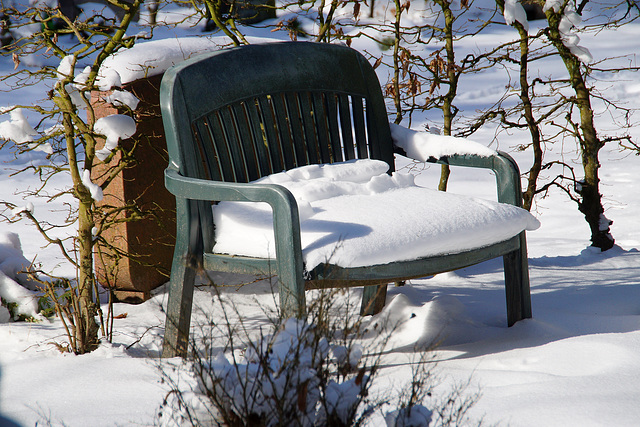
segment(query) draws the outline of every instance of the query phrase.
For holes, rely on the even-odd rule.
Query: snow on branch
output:
[[[103,135],[107,138],[104,147],[95,153],[97,158],[104,161],[117,146],[120,139],[125,139],[131,137],[136,131],[136,123],[130,116],[115,114],[109,116],[100,118],[95,122],[94,127],[95,132]]]
[[[580,39],[578,35],[573,30],[574,27],[578,27],[582,22],[581,16],[577,13],[573,4],[570,2],[565,6],[559,26],[559,31],[561,35],[562,42],[570,51],[574,55],[582,62],[586,64],[593,62],[593,56],[587,48],[579,45]],[[560,12],[563,4],[562,0],[547,0],[543,9],[544,12],[551,10],[557,13]]]
[[[126,91],[118,90],[113,90],[111,94],[105,97],[105,101],[112,104],[117,107],[120,106],[126,106],[132,110],[134,110],[138,107],[139,99],[135,95],[130,92]]]
[[[526,13],[520,1],[518,0],[506,0],[504,4],[504,15],[505,21],[507,25],[512,25],[516,22],[518,22],[524,27],[525,31],[528,31],[529,25],[527,18]]]
[[[34,137],[38,135],[34,128],[29,124],[24,115],[21,108],[15,108],[10,111],[10,121],[5,121],[0,124],[0,138],[13,141],[17,144],[21,144],[34,141]]]
[[[13,208],[11,212],[12,216],[18,216],[22,214],[24,212],[28,212],[32,214],[33,214],[34,210],[34,206],[33,203],[29,202],[26,205],[22,206],[17,206]]]
[[[61,61],[57,69],[58,81],[63,80],[67,78],[73,78],[74,74],[75,64],[76,61],[74,55],[66,55]]]
[[[563,2],[563,0],[546,0],[545,4],[543,7],[543,12],[545,12],[551,9],[557,13],[560,12]]]
[[[85,169],[81,177],[82,183],[87,189],[90,192],[92,199],[98,202],[103,199],[103,193],[101,187],[91,181],[91,175],[90,170]]]
[[[10,120],[2,122],[0,122],[0,139],[10,140],[19,145],[22,144],[27,144],[30,150],[41,151],[47,154],[53,154],[53,149],[49,143],[37,143],[33,142],[39,135],[35,130],[28,122],[21,108],[9,107],[0,111],[1,112],[9,111],[10,116]]]

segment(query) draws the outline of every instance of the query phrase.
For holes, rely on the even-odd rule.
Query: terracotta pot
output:
[[[98,205],[120,207],[135,204],[142,213],[141,217],[114,225],[104,232],[104,238],[118,250],[113,250],[104,245],[96,245],[95,269],[99,284],[114,289],[117,298],[122,301],[142,301],[149,298],[151,290],[168,281],[175,240],[175,198],[165,189],[163,173],[168,163],[168,159],[159,104],[159,89],[162,75],[149,78],[141,79],[124,85],[123,89],[133,93],[140,101],[134,113],[137,124],[136,132],[133,137],[119,142],[120,146],[129,149],[137,144],[134,152],[135,164],[123,170],[104,190],[104,198]],[[105,93],[94,92],[92,98],[96,119],[113,114],[128,114],[124,108],[117,108],[104,101]],[[92,171],[92,180],[97,183],[104,182],[104,174],[109,166],[115,165],[122,157],[118,151],[107,164],[98,161]],[[118,219],[132,219],[131,211],[118,214]],[[118,251],[131,255],[127,257],[117,256]]]

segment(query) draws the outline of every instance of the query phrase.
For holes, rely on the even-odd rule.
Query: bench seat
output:
[[[347,268],[414,260],[420,258],[459,253],[505,241],[525,230],[535,230],[540,224],[529,212],[516,206],[442,192],[417,186],[411,174],[395,172],[393,176],[387,174],[388,165],[380,160],[363,159],[334,164],[305,166],[259,179],[259,183],[280,185],[292,192],[298,205],[303,259],[307,271],[315,269],[320,264],[329,264]],[[276,259],[271,207],[265,203],[222,202],[213,207],[216,236],[213,252],[234,255]]]

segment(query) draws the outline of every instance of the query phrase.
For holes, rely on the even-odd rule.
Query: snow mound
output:
[[[401,349],[432,348],[443,345],[450,346],[476,341],[481,337],[487,336],[487,326],[474,321],[466,311],[465,307],[458,298],[448,295],[440,295],[421,305],[414,304],[409,297],[403,294],[398,294],[384,307],[383,311],[376,315],[367,326],[367,338],[373,338],[381,335],[390,337],[386,345],[388,349]]]
[[[0,297],[8,303],[16,304],[15,311],[15,315],[24,315],[28,317],[39,317],[38,311],[37,296],[30,290],[24,286],[35,289],[35,283],[29,280],[25,273],[20,273],[30,267],[30,262],[25,258],[22,252],[20,240],[17,234],[9,232],[0,233]],[[12,319],[6,307],[0,305],[0,323],[5,323]]]
[[[256,182],[266,184],[277,184],[285,187],[295,196],[299,209],[303,255],[308,271],[325,262],[345,267],[356,267],[416,259],[422,257],[461,252],[506,240],[525,230],[533,230],[539,227],[539,222],[528,212],[514,206],[432,190],[417,186],[412,175],[399,173],[387,174],[388,164],[377,160],[363,159],[333,164],[311,165],[271,175]],[[213,208],[216,227],[216,252],[247,256],[273,257],[275,244],[271,207],[265,203],[222,202]]]

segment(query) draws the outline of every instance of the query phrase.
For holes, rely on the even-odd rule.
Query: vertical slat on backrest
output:
[[[211,138],[211,134],[206,120],[199,120],[191,124],[194,137],[194,143],[192,147],[194,152],[189,154],[189,158],[190,164],[189,169],[202,167],[202,177],[206,179],[221,180],[222,176],[221,166],[219,162],[219,158],[215,150],[216,148]],[[193,176],[201,176],[197,171]],[[197,165],[198,158],[201,164]]]
[[[354,150],[353,133],[353,129],[351,119],[351,111],[349,99],[349,95],[341,94],[339,95],[339,115],[342,138],[343,142],[342,142],[345,155],[345,160],[351,160],[356,158]]]
[[[294,153],[291,131],[289,125],[288,114],[283,93],[271,97],[276,119],[278,134],[280,138],[280,144],[284,160],[284,166],[286,170],[297,167]]]
[[[363,101],[362,97],[352,96],[351,99],[353,124],[358,158],[368,158],[369,154],[367,145],[366,124],[364,112]]]
[[[365,110],[367,125],[367,135],[370,158],[385,160],[389,165],[388,173],[390,174],[395,171],[395,161],[389,161],[389,155],[393,159],[393,152],[383,152],[383,147],[385,147],[385,141],[381,141],[381,136],[374,130],[372,130],[376,124],[376,117],[367,103],[368,100],[365,100]]]
[[[235,181],[235,174],[231,158],[231,154],[219,117],[217,113],[214,113],[201,120],[205,125],[200,129],[208,133],[208,140],[212,142],[212,148],[211,149],[206,145],[203,146],[207,154],[207,158],[210,164],[212,164],[214,159],[211,155],[215,156],[219,165],[221,180],[226,181]],[[209,169],[213,169],[212,165]]]
[[[294,92],[292,93],[287,93],[284,95],[286,106],[289,127],[290,127],[292,141],[295,157],[296,166],[309,165],[309,157],[307,153],[307,143],[304,130],[303,128],[301,108],[299,103],[298,92]]]
[[[220,121],[220,128],[223,133],[228,149],[233,169],[233,178],[227,179],[225,180],[232,180],[236,182],[248,182],[247,165],[237,131],[237,127],[233,116],[231,107],[221,108],[218,112],[218,117]]]
[[[274,173],[271,156],[268,145],[265,127],[261,117],[257,99],[251,99],[242,103],[246,112],[251,130],[260,168],[260,176],[265,176]]]
[[[216,175],[226,181],[247,182],[269,174],[312,163],[329,163],[360,158],[376,157],[375,148],[369,147],[368,113],[365,109],[365,100],[360,96],[322,92],[304,92],[268,95],[237,102],[212,113],[203,121],[197,125],[197,132],[209,137],[200,146],[203,157],[210,160],[206,171],[214,180]]]
[[[261,177],[259,166],[258,155],[256,149],[256,143],[253,137],[253,133],[249,124],[247,115],[243,103],[236,103],[229,108],[237,131],[239,147],[242,151],[246,168],[248,180],[250,181],[255,180]]]
[[[205,117],[191,122],[191,129],[193,137],[189,148],[193,149],[186,152],[192,156],[184,166],[189,169],[181,171],[184,173],[188,171],[189,176],[204,179],[222,180],[223,174],[222,166],[217,150],[217,146],[213,138],[213,134],[210,117]],[[190,206],[193,212],[197,212],[203,247],[209,248],[213,246],[213,221],[210,201],[191,201]]]
[[[328,126],[327,116],[324,99],[324,94],[316,92],[311,94],[315,121],[318,137],[318,143],[320,150],[320,159],[321,163],[332,163],[332,156],[330,150],[329,125]]]
[[[314,164],[321,163],[321,159],[320,148],[318,144],[318,136],[315,123],[315,113],[314,111],[310,93],[306,92],[298,94],[298,99],[301,112],[301,116],[306,144],[308,158],[310,164]]]
[[[342,142],[340,136],[338,114],[338,104],[337,106],[338,99],[336,94],[331,93],[327,93],[324,98],[326,107],[327,120],[329,128],[329,135],[330,139],[329,143],[333,162],[338,162],[343,161],[342,148]]]
[[[277,129],[276,120],[270,97],[258,97],[258,103],[260,110],[261,122],[264,127],[264,134],[266,138],[273,170],[274,173],[281,172],[284,168],[284,163]]]

